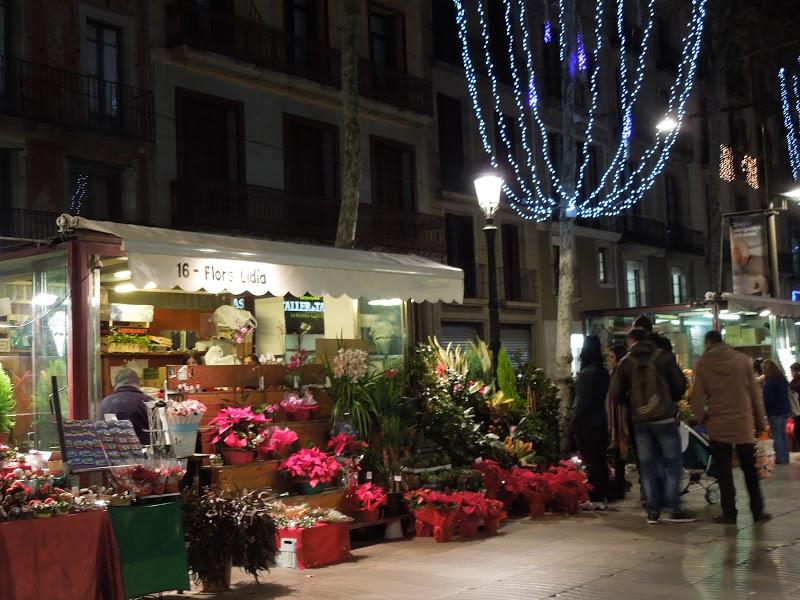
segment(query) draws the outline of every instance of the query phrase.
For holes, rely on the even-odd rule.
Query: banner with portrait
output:
[[[730,221],[730,250],[732,267],[733,293],[766,296],[771,296],[770,281],[770,271],[768,241],[764,215],[757,214],[733,217]]]

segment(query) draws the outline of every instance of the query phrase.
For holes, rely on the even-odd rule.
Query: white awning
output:
[[[122,239],[122,247],[127,252],[132,281],[137,288],[168,290],[178,288],[188,291],[204,290],[212,293],[229,292],[235,294],[248,292],[260,297],[269,293],[275,296],[311,294],[373,299],[399,298],[404,300],[463,303],[463,270],[416,256],[342,249],[324,246],[297,244],[89,220],[64,214],[59,220],[59,227],[64,231],[81,229],[106,233]]]
[[[729,311],[734,312],[746,311],[749,312],[760,312],[766,309],[777,317],[783,317],[800,318],[800,303],[792,302],[788,300],[778,299],[774,299],[770,297],[751,295],[728,293],[722,293],[723,300],[727,301],[727,307]]]

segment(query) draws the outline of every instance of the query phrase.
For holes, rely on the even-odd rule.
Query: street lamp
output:
[[[474,184],[479,205],[486,218],[486,224],[483,229],[485,234],[488,258],[487,264],[489,283],[489,347],[492,353],[492,359],[495,367],[500,347],[499,301],[498,297],[496,259],[495,252],[497,227],[494,223],[494,215],[499,205],[503,182],[502,178],[492,173],[488,173],[475,179]]]
[[[671,116],[667,116],[656,124],[656,128],[658,132],[663,133],[669,133],[678,126],[678,122]]]

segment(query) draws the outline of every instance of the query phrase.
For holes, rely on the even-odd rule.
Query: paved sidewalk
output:
[[[561,600],[654,599],[717,600],[800,598],[800,461],[787,466],[779,466],[775,477],[763,484],[768,509],[775,517],[771,523],[753,526],[748,510],[743,482],[738,481],[740,520],[737,528],[711,524],[711,516],[719,513],[719,507],[708,508],[700,491],[687,496],[689,507],[700,512],[701,521],[693,524],[646,525],[642,509],[631,500],[606,512],[570,517],[547,517],[537,520],[521,519],[508,522],[496,536],[438,544],[427,538],[375,545],[354,551],[354,561],[317,570],[273,569],[258,586],[242,573],[235,573],[235,591],[215,596],[192,594],[192,598],[261,599],[281,598],[423,600],[493,600],[555,598]]]

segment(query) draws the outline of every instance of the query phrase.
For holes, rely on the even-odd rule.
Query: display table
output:
[[[186,550],[181,519],[181,507],[179,498],[169,501],[161,501],[151,504],[109,507],[109,512],[118,544],[126,597],[131,598],[173,590],[188,591],[190,587]]]
[[[281,540],[289,538],[297,540],[295,547],[297,564],[299,569],[320,567],[344,561],[351,558],[350,533],[350,522],[344,523],[331,523],[319,524],[313,527],[293,529],[289,528],[279,529],[277,534],[278,540],[278,547],[281,547]]]
[[[125,599],[118,549],[109,515],[103,510],[78,514],[0,524],[0,600],[119,600]]]

